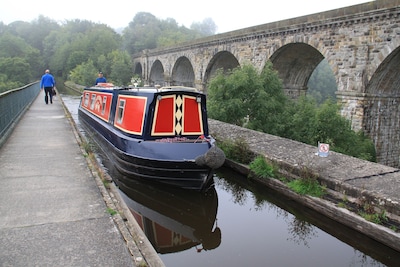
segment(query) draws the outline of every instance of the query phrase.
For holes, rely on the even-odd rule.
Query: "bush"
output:
[[[228,158],[234,161],[244,164],[248,164],[253,160],[255,156],[254,154],[250,149],[248,143],[242,138],[240,138],[233,141],[228,139],[229,140],[218,140],[218,146],[224,151],[226,158]]]
[[[275,174],[277,170],[273,165],[267,163],[264,156],[257,156],[249,165],[250,170],[255,174],[260,177],[265,178],[272,178],[276,176]]]

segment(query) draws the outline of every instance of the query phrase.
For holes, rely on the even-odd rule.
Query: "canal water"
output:
[[[128,206],[167,267],[258,266],[335,266],[400,266],[400,254],[393,250],[365,236],[296,203],[272,191],[251,182],[244,177],[227,169],[222,168],[216,172],[214,179],[215,186],[206,193],[196,193],[183,190],[166,190],[156,185],[135,181],[127,185],[120,183],[121,192]],[[79,127],[77,112],[80,97],[62,96],[64,102]],[[111,176],[118,181],[118,175],[111,170],[112,166],[104,158],[103,163],[109,170]]]

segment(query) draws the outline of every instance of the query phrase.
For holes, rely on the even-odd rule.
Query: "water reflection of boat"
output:
[[[172,188],[165,190],[166,188],[142,183],[138,180],[130,180],[128,185],[119,182],[120,194],[150,242],[158,253],[163,254],[177,252],[196,247],[197,251],[214,249],[220,245],[221,241],[221,232],[216,223],[216,219],[218,204],[218,199],[216,190],[213,186],[206,192],[201,192],[189,191]]]

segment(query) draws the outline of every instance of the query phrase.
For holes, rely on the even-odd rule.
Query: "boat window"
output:
[[[119,102],[117,117],[117,121],[118,123],[122,123],[123,119],[124,109],[126,100],[125,99],[121,99]]]
[[[101,114],[104,115],[105,113],[106,104],[107,100],[107,96],[103,96],[102,107],[102,109]]]
[[[92,94],[91,96],[90,109],[94,109],[95,100],[96,98],[96,94]]]
[[[85,105],[87,108],[89,101],[89,93],[85,93],[84,103],[84,107]]]

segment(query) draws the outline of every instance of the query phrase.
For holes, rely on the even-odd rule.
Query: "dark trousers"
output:
[[[50,103],[52,103],[52,99],[53,95],[52,91],[53,87],[44,87],[45,95],[45,103],[48,104],[50,98]]]

